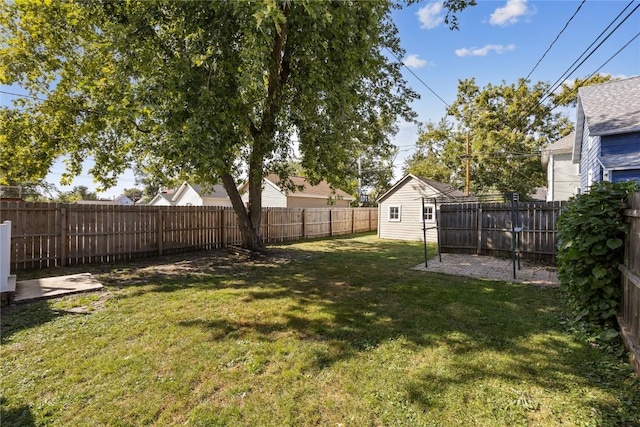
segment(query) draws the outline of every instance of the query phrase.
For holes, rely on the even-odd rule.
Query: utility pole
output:
[[[470,194],[470,143],[469,132],[467,132],[466,137],[466,195],[469,196]]]

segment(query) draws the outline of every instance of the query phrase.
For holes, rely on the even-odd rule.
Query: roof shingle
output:
[[[589,129],[590,135],[598,136],[640,131],[640,76],[621,80],[608,82],[579,88],[579,97]]]

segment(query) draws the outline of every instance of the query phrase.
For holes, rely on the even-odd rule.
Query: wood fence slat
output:
[[[0,221],[12,220],[11,268],[16,269],[28,269],[126,260],[141,256],[158,255],[194,250],[209,249],[241,244],[242,240],[236,215],[232,208],[225,207],[129,206],[76,204],[32,203],[0,201]],[[266,242],[278,242],[323,237],[375,230],[378,223],[378,213],[376,208],[268,208],[263,211],[263,233]]]
[[[519,203],[519,213],[513,217],[511,204],[487,203],[466,203],[462,204],[440,204],[440,218],[441,246],[449,251],[459,250],[465,253],[471,252],[479,254],[506,256],[512,251],[512,229],[514,219],[523,229],[521,236],[521,249],[523,257],[535,260],[554,261],[555,257],[555,223],[562,204],[555,203]]]

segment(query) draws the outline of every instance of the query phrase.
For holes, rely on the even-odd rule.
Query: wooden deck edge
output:
[[[618,314],[617,318],[623,340],[625,346],[629,352],[629,356],[630,362],[634,370],[639,377],[640,375],[640,345],[634,342],[633,337],[623,318]]]

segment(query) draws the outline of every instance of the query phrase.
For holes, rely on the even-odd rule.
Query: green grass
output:
[[[624,363],[562,327],[567,314],[558,289],[446,276],[410,270],[422,261],[420,244],[379,240],[373,235],[349,237],[272,247],[272,256],[251,260],[224,252],[200,253],[110,266],[84,267],[82,271],[93,271],[107,287],[107,291],[24,305],[4,311],[2,318],[1,379],[2,426],[55,425],[94,426],[184,425],[197,426],[282,426],[286,425],[359,426],[555,426],[640,425],[640,381]],[[78,269],[61,269],[50,274],[74,273]]]

